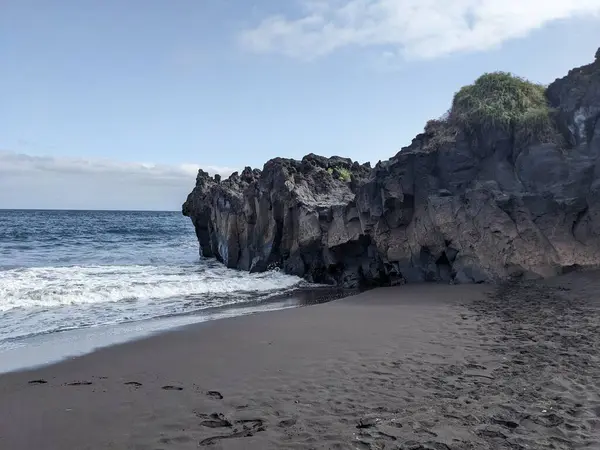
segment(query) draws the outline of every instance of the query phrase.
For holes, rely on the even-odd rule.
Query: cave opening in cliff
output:
[[[435,262],[440,279],[444,281],[449,281],[452,277],[452,264],[447,257],[446,252],[442,252],[442,253],[439,257]]]

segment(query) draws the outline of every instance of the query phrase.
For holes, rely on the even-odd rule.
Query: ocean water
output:
[[[158,319],[186,317],[185,322],[191,322],[215,309],[239,308],[252,309],[268,302],[271,297],[302,287],[302,280],[277,272],[251,274],[228,269],[214,261],[200,258],[195,234],[190,220],[177,212],[49,211],[24,211],[0,210],[0,350],[22,345],[37,336],[50,336],[69,330],[82,330],[121,324],[137,324]]]

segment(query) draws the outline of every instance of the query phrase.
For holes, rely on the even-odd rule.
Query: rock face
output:
[[[600,57],[594,63],[574,70],[548,87],[547,98],[556,112],[556,127],[564,139],[564,145],[529,142],[523,146],[513,130],[495,129],[459,131],[449,139],[441,139],[432,126],[390,160],[378,163],[373,169],[344,158],[309,155],[299,161],[277,158],[266,163],[262,171],[248,168],[224,181],[199,171],[195,187],[183,206],[183,213],[193,220],[203,256],[217,258],[229,267],[259,272],[275,267],[318,283],[334,283],[350,287],[422,281],[481,282],[516,277],[554,276],[573,266],[597,266],[600,262]]]

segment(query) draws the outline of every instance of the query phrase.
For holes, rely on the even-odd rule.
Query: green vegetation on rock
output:
[[[345,168],[337,168],[337,171],[339,175],[339,179],[342,181],[346,182],[350,182],[351,180],[351,171]]]
[[[533,142],[548,143],[559,143],[560,140],[554,126],[551,109],[547,100],[544,86],[504,72],[496,72],[483,74],[473,84],[463,87],[455,94],[450,112],[440,120],[428,122],[425,131],[430,137],[426,145],[427,149],[436,149],[454,141],[460,129],[469,133],[478,130],[485,133],[490,130],[514,131],[518,144],[528,144]]]
[[[545,87],[505,72],[485,73],[471,85],[463,87],[455,94],[450,115],[452,121],[466,129],[471,129],[476,127],[509,129],[512,125],[520,125],[533,116],[539,117],[539,112],[548,116],[550,112],[545,94]]]
[[[459,131],[457,127],[449,123],[449,121],[447,117],[437,120],[429,120],[425,127],[425,132],[428,136],[428,139],[425,145],[424,149],[429,151],[434,150],[438,150],[447,145],[455,143]]]
[[[351,181],[351,177],[352,175],[350,170],[343,167],[329,167],[327,170],[328,173],[341,181],[345,182],[349,182]]]

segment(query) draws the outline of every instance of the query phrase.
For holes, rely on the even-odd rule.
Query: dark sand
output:
[[[574,273],[551,281],[515,284],[502,287],[426,285],[381,289],[320,305],[211,322],[111,348],[45,368],[0,376],[0,450],[168,449],[226,448],[237,449],[319,448],[326,449],[600,449],[600,273]]]

